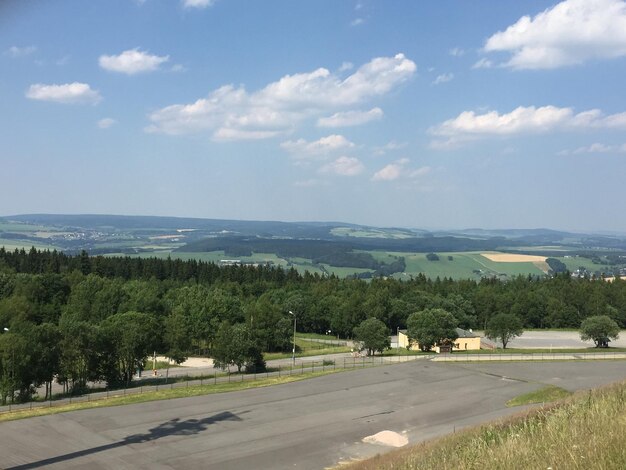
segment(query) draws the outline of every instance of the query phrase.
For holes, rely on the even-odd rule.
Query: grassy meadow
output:
[[[429,261],[424,253],[390,253],[397,256],[404,256],[406,264],[405,275],[415,275],[422,273],[429,277],[447,277],[457,279],[477,279],[483,276],[497,276],[501,275],[512,276],[532,274],[540,276],[546,273],[530,262],[495,262],[488,259],[477,252],[449,252],[436,254],[440,257],[438,261]],[[451,261],[448,257],[452,257]]]
[[[49,244],[40,242],[36,242],[28,240],[4,239],[0,237],[0,247],[4,247],[8,251],[13,251],[16,249],[22,250],[20,249],[30,250],[33,246],[39,250],[59,250],[59,248],[51,243]]]

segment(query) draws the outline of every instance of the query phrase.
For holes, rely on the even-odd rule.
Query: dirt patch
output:
[[[173,361],[169,361],[172,366],[181,367],[197,367],[195,368],[204,367],[214,367],[213,359],[209,358],[195,357],[189,357],[188,359],[179,365],[178,365]],[[160,361],[167,362],[168,358],[161,356],[157,356],[157,360]]]
[[[402,447],[408,444],[408,439],[405,435],[394,432],[389,430],[385,430],[376,434],[363,438],[362,441],[366,443],[376,444],[389,446],[394,447]]]

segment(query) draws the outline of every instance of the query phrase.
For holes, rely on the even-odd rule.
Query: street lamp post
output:
[[[297,318],[295,313],[291,311],[288,312],[294,317],[293,342],[292,357],[292,361],[295,366],[295,361],[296,341],[296,330]]]
[[[14,362],[15,352],[13,348],[12,352],[11,367],[11,403],[13,403],[14,395]],[[3,327],[3,331],[6,332],[10,332],[9,328],[5,327]]]

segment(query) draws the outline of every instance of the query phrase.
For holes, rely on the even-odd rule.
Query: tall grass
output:
[[[546,407],[529,411],[498,423],[470,429],[444,438],[379,456],[369,460],[341,467],[345,470],[382,470],[435,469],[439,470],[532,469],[588,469],[617,470],[626,468],[626,381],[612,386],[588,392],[578,393],[568,399]]]

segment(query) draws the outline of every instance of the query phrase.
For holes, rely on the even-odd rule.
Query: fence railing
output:
[[[131,387],[103,390],[98,388],[90,392],[81,395],[45,401],[33,401],[0,406],[0,413],[64,405],[153,392],[214,384],[251,381],[273,377],[277,377],[340,369],[353,369],[407,362],[420,359],[438,362],[485,362],[518,361],[601,360],[626,359],[626,352],[610,352],[579,353],[497,353],[475,354],[456,352],[450,354],[391,356],[352,356],[320,361],[299,361],[294,363],[269,366],[265,372],[251,373],[214,374],[207,377],[195,377],[190,375],[181,377],[160,378],[158,383],[153,383],[155,379],[134,381]]]
[[[426,356],[358,356],[352,357],[335,358],[331,360],[303,361],[298,360],[295,364],[270,366],[266,371],[255,373],[247,373],[215,374],[209,377],[178,376],[167,379],[157,379],[161,382],[149,384],[148,380],[135,380],[130,387],[103,390],[99,389],[80,395],[45,401],[33,401],[22,403],[17,403],[0,406],[0,413],[60,406],[77,403],[104,400],[111,398],[135,395],[144,393],[206,385],[253,381],[261,379],[294,375],[301,375],[307,373],[343,369],[353,369],[407,362],[418,359],[425,359]]]
[[[539,361],[546,360],[550,361],[571,360],[599,360],[626,359],[626,352],[607,352],[576,353],[560,352],[522,353],[489,353],[477,354],[457,352],[432,356],[432,360],[438,362],[468,362],[527,361]]]
[[[332,347],[347,347],[349,344],[349,342],[346,340],[326,339],[299,337],[300,341],[311,343],[315,343],[319,349],[322,349]],[[350,341],[350,345],[352,342]]]

